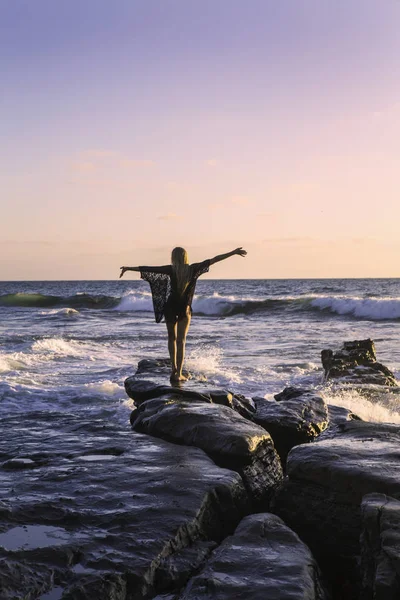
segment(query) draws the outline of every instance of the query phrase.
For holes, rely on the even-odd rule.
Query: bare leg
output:
[[[171,363],[171,377],[175,376],[177,372],[177,327],[176,323],[170,322],[166,322],[168,333],[168,347]]]
[[[185,317],[178,320],[177,327],[177,377],[179,381],[185,381],[186,379],[182,374],[183,363],[185,356],[185,350],[186,338],[187,334],[190,324],[191,319],[191,315],[188,311],[188,313]]]

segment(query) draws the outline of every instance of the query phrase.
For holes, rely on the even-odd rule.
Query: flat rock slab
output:
[[[289,529],[279,517],[269,513],[252,515],[243,519],[232,536],[228,537],[213,553],[200,574],[192,579],[179,600],[274,600],[326,600],[328,596],[323,587],[318,567],[309,549],[293,531]]]
[[[311,391],[298,388],[286,388],[283,392],[275,396],[275,400],[266,400],[262,398],[254,398],[257,410],[253,420],[269,432],[282,461],[285,462],[288,453],[295,445],[311,442],[321,434],[328,426],[328,410],[324,399]]]
[[[384,365],[376,361],[376,355],[374,342],[370,339],[365,340],[358,340],[349,342],[345,342],[340,350],[334,353],[331,349],[326,349],[321,352],[321,359],[325,374],[325,380],[339,380],[344,383],[351,384],[365,385],[394,386],[399,386],[393,373]]]
[[[287,462],[287,478],[278,493],[274,505],[275,510],[300,536],[311,548],[317,556],[324,554],[337,557],[353,557],[360,554],[359,538],[362,529],[360,504],[364,495],[375,492],[385,493],[394,497],[400,497],[400,455],[399,451],[400,427],[393,425],[378,424],[359,421],[351,421],[338,426],[338,432],[335,437],[318,441],[314,443],[295,447],[289,454]]]
[[[282,480],[282,467],[269,433],[256,424],[241,417],[236,411],[224,406],[202,402],[159,398],[142,403],[139,409],[133,413],[132,425],[135,430],[179,444],[201,448],[220,466],[237,471],[243,477],[246,487],[255,503],[267,503],[274,488]]]
[[[361,538],[362,554],[362,581],[363,587],[362,600],[398,600],[400,596],[400,502],[383,494],[369,494],[364,497],[361,506],[363,529]]]
[[[149,375],[165,378],[169,378],[171,374],[171,362],[169,358],[159,358],[157,359],[152,358],[148,359],[143,359],[139,361],[135,375]],[[183,369],[182,374],[189,379],[191,379],[195,376],[187,370]],[[202,376],[201,379],[202,381],[206,381],[206,377]]]
[[[234,394],[229,391],[211,388],[201,389],[190,388],[185,384],[173,386],[161,384],[158,384],[151,380],[145,380],[139,379],[135,376],[131,376],[125,380],[124,384],[127,395],[134,400],[136,406],[140,406],[143,401],[157,398],[172,399],[181,398],[187,400],[194,400],[218,404],[229,407],[235,410],[245,418],[252,419],[256,409],[253,401],[239,394]]]
[[[232,532],[250,505],[242,480],[237,473],[219,467],[200,449],[179,446],[138,434],[117,425],[94,422],[80,415],[66,415],[50,412],[31,414],[29,421],[18,416],[3,420],[0,444],[0,584],[2,600],[21,598],[31,589],[34,598],[54,588],[61,591],[55,596],[64,600],[118,600],[147,598],[177,583],[183,585],[193,570],[197,570],[207,552],[218,542]],[[9,468],[13,461],[19,461],[18,468]]]

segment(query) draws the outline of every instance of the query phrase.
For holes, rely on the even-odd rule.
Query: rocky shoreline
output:
[[[135,375],[125,380],[125,390],[136,406],[131,415],[132,432],[112,422],[92,421],[89,416],[44,412],[31,415],[32,423],[13,417],[5,420],[5,436],[0,442],[0,580],[1,600],[145,600],[227,600],[236,598],[294,600],[388,600],[400,598],[400,426],[363,421],[348,409],[327,405],[323,397],[308,389],[287,388],[270,400],[244,397],[224,390],[210,388],[205,381],[191,379],[181,387],[167,386],[168,360],[141,360]],[[323,350],[321,356],[326,379],[344,386],[378,386],[395,389],[398,384],[389,369],[377,362],[372,340],[346,342],[339,351]]]

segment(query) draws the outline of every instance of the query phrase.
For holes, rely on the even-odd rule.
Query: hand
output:
[[[121,272],[119,278],[121,278],[127,270],[127,268],[125,267],[119,267],[121,268]]]
[[[247,255],[247,251],[245,250],[241,247],[238,248],[234,250],[234,254],[241,255],[239,256],[245,257]]]

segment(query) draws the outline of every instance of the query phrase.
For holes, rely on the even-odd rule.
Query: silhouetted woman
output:
[[[137,271],[141,273],[141,278],[149,282],[151,289],[156,322],[160,322],[164,315],[168,332],[168,346],[172,368],[171,379],[175,381],[185,381],[186,379],[182,374],[185,351],[186,338],[191,319],[192,310],[191,306],[198,277],[209,271],[211,265],[235,255],[246,256],[247,252],[240,247],[232,251],[198,263],[189,264],[186,250],[180,247],[175,247],[171,255],[171,265],[155,267],[140,266],[136,267],[121,267],[121,278],[126,271]]]

